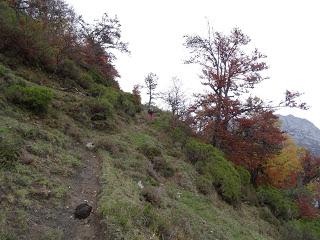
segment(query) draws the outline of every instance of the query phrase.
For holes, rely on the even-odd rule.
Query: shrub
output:
[[[171,219],[166,216],[163,216],[158,213],[151,204],[147,204],[144,208],[143,213],[144,225],[149,228],[152,232],[156,232],[159,237],[159,239],[166,239],[170,240],[171,239],[185,239],[183,238],[179,238],[175,237],[176,234],[174,230],[173,232],[174,225],[171,220]]]
[[[13,140],[0,136],[0,168],[3,169],[10,169],[14,167],[18,161],[19,160],[21,144],[20,142]]]
[[[282,219],[287,220],[295,218],[298,216],[298,208],[296,204],[280,190],[272,187],[270,186],[262,186],[257,189],[258,197],[260,202],[267,205],[275,216]]]
[[[109,102],[114,106],[116,106],[118,104],[118,100],[120,96],[120,92],[119,90],[112,87],[105,87],[105,89],[103,97],[107,99],[108,99]]]
[[[308,221],[302,220],[295,220],[297,221],[292,221],[283,225],[280,230],[282,240],[289,240],[287,239],[294,240],[318,240],[320,237],[320,224],[319,220]]]
[[[171,127],[169,133],[174,143],[179,143],[183,146],[185,146],[187,142],[189,135],[190,137],[192,133],[190,127],[188,126],[184,123],[179,121],[173,120],[169,122]]]
[[[236,203],[239,201],[241,194],[241,181],[239,176],[232,163],[228,161],[223,158],[217,158],[208,163],[204,172],[206,172],[206,175],[210,176],[213,184],[218,192],[226,202],[230,203]]]
[[[4,66],[5,65],[0,64],[0,77],[4,77],[8,76],[11,72],[11,70]]]
[[[206,180],[211,182],[223,199],[229,203],[235,203],[239,201],[241,194],[241,180],[238,172],[233,165],[233,164],[225,159],[222,152],[215,148],[211,145],[200,142],[195,139],[189,139],[186,144],[185,149],[186,154],[188,159],[193,163],[194,163],[197,170],[201,175],[205,176]]]
[[[167,177],[172,177],[174,175],[175,171],[175,170],[163,157],[159,156],[160,157],[154,157],[152,160],[154,170],[155,170],[161,174],[162,176]]]
[[[194,164],[199,161],[205,161],[211,159],[214,154],[216,151],[216,150],[213,146],[208,144],[202,143],[196,139],[190,138],[187,142],[185,146],[185,149],[186,155],[190,162]]]
[[[77,81],[77,82],[82,88],[87,89],[91,89],[91,88],[94,84],[94,82],[90,75],[87,73],[85,73],[80,76],[80,77]]]
[[[113,115],[113,107],[108,100],[104,98],[99,98],[101,99],[92,99],[89,101],[87,103],[90,116],[90,119],[93,121],[97,121],[106,120]]]
[[[106,91],[106,87],[100,84],[92,84],[89,89],[88,91],[90,96],[95,97],[99,97],[99,98],[103,96],[104,95]]]
[[[151,160],[158,156],[161,156],[161,151],[158,149],[159,148],[146,143],[145,143],[139,147],[138,150],[140,152],[146,156],[147,158]]]
[[[17,64],[21,63],[35,66],[44,67],[47,71],[51,70],[55,67],[56,53],[57,53],[56,49],[49,44],[48,40],[47,31],[43,31],[43,25],[41,21],[35,21],[32,17],[22,13],[17,12],[4,1],[0,1],[0,21],[1,25],[0,40],[0,52],[13,59]]]
[[[206,195],[212,192],[213,185],[210,176],[208,177],[209,176],[200,175],[196,180],[196,185],[199,192],[205,195]]]
[[[52,91],[44,87],[36,86],[24,86],[19,84],[16,84],[12,85],[6,89],[6,95],[7,99],[15,104],[21,105],[27,109],[28,109],[37,114],[42,114],[47,113],[49,105],[53,98],[53,94]]]
[[[98,71],[94,69],[90,69],[88,73],[94,81],[95,82],[99,84],[103,84],[104,82],[104,78]]]
[[[244,186],[248,186],[250,184],[251,176],[250,172],[243,167],[241,166],[237,166],[235,167],[238,173],[241,180],[241,184]]]
[[[0,232],[0,240],[16,240],[17,239],[15,235],[12,233],[4,233]]]
[[[69,78],[78,81],[81,77],[81,70],[73,61],[69,59],[65,59],[63,62],[58,65],[57,73],[62,77],[65,78]]]
[[[135,103],[133,95],[129,93],[123,93],[119,96],[118,100],[118,104],[120,109],[125,113],[130,116],[135,116],[136,113],[141,111],[141,105]]]

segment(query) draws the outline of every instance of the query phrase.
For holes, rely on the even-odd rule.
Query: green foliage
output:
[[[98,71],[94,69],[90,69],[88,73],[94,81],[95,82],[99,84],[103,84],[104,82],[104,78]]]
[[[69,78],[78,81],[81,77],[81,70],[75,63],[75,62],[69,59],[65,59],[63,62],[58,65],[57,72],[60,76],[64,78]]]
[[[308,238],[305,236],[304,237],[303,239],[307,240],[320,239],[320,219],[308,220],[302,219],[298,219],[300,220],[295,220],[291,222],[290,221],[291,226],[292,226],[304,234],[308,233]]]
[[[203,143],[193,138],[190,138],[187,142],[185,146],[185,149],[186,155],[189,161],[194,164],[199,161],[207,161],[212,158],[212,157],[215,153],[217,150],[211,145]]]
[[[184,124],[179,122],[175,123],[171,122],[171,125],[175,124],[176,126],[175,125],[172,129],[171,128],[169,133],[173,141],[173,142],[182,144],[183,147],[187,142],[187,138],[188,139],[190,135],[191,137],[191,132],[189,128],[185,125]]]
[[[49,105],[53,98],[53,94],[51,90],[47,88],[38,86],[25,86],[18,84],[14,84],[7,88],[5,93],[8,100],[9,100],[15,104],[21,105],[22,106],[30,110],[36,114],[43,114],[47,113]]]
[[[205,175],[200,175],[196,180],[196,185],[199,192],[205,195],[206,195],[212,192],[213,186],[212,182],[210,178],[211,177],[203,176]]]
[[[133,117],[137,113],[141,111],[141,105],[136,103],[132,94],[128,93],[121,93],[121,94],[118,99],[118,101],[119,109],[128,115]]]
[[[88,90],[89,95],[93,97],[97,97],[99,98],[103,96],[106,91],[106,87],[100,84],[92,84]]]
[[[111,117],[113,116],[114,110],[112,104],[105,98],[101,98],[97,99],[92,99],[86,102],[87,105],[91,120],[93,121],[97,121],[106,120]]]
[[[105,89],[103,97],[104,98],[108,99],[108,100],[113,106],[117,106],[119,97],[120,97],[120,92],[119,90],[112,87],[105,87]]]
[[[185,146],[185,151],[188,158],[192,163],[194,163],[199,173],[202,174],[205,179],[199,180],[201,181],[205,191],[207,191],[209,188],[207,183],[210,181],[224,200],[230,203],[235,203],[240,200],[241,192],[241,180],[239,174],[231,162],[227,161],[219,150],[208,144],[202,143],[195,139],[189,139]],[[207,186],[203,185],[206,184]]]
[[[284,224],[280,227],[281,239],[282,240],[289,240],[287,239],[294,240],[318,240],[320,237],[320,235],[319,220],[308,221],[302,220],[295,220],[297,221],[292,221]]]
[[[239,201],[241,194],[241,181],[239,176],[232,163],[228,161],[223,158],[218,158],[213,161],[209,162],[206,167],[203,171],[207,173],[205,174],[211,179],[213,184],[218,192],[222,197],[225,200],[230,203],[235,203]]]
[[[54,48],[49,45],[46,33],[43,29],[43,24],[39,21],[35,21],[30,17],[20,13],[15,12],[14,9],[10,8],[5,2],[1,1],[0,4],[0,22],[1,26],[0,41],[0,52],[4,53],[7,56],[12,56],[19,62],[35,66],[42,66],[51,71],[56,57],[56,52]]]
[[[9,233],[4,233],[0,232],[0,240],[16,240],[16,238],[13,234]]]
[[[152,160],[153,159],[156,157],[161,156],[161,150],[157,147],[147,143],[145,143],[139,147],[138,148],[139,152],[140,152],[146,156],[147,158]]]
[[[152,160],[154,170],[155,170],[161,174],[162,176],[167,177],[172,177],[174,175],[175,171],[175,170],[167,160],[160,156],[156,157],[153,157]],[[155,154],[154,150],[153,149],[153,154]],[[158,154],[157,152],[156,154]]]
[[[4,66],[5,65],[0,64],[0,77],[4,77],[8,76],[11,72],[11,70]]]
[[[91,76],[87,73],[83,73],[80,77],[77,82],[82,88],[90,90],[93,85],[95,85],[93,80]]]
[[[100,84],[107,87],[111,87],[119,90],[119,86],[118,84],[113,78],[112,74],[110,75],[103,74],[99,71],[97,69],[91,68],[88,73],[90,73],[89,74],[95,83]]]
[[[299,212],[298,209],[297,205],[293,202],[293,200],[286,196],[281,190],[274,188],[270,186],[262,186],[257,189],[258,197],[260,202],[267,205],[271,210],[276,217],[286,220],[293,219],[297,217]]]
[[[13,138],[9,135],[5,135],[5,136],[0,135],[0,169],[10,169],[14,167],[18,161],[19,159],[21,147],[21,141],[17,141],[19,140]]]
[[[242,185],[244,186],[248,186],[250,183],[251,176],[249,171],[244,168],[245,167],[239,166],[237,166],[235,167],[238,173],[241,180]]]

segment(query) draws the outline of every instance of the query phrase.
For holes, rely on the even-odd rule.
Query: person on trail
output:
[[[154,116],[154,112],[155,113],[153,109],[151,108],[148,109],[148,114],[149,120],[153,120]]]

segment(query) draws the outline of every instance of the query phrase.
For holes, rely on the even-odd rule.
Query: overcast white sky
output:
[[[320,128],[319,74],[320,66],[320,2],[316,0],[259,0],[192,0],[107,0],[66,0],[72,7],[88,21],[99,18],[105,12],[112,16],[117,15],[122,25],[122,32],[123,40],[129,42],[129,48],[132,56],[120,55],[115,63],[121,75],[119,81],[122,88],[126,91],[131,91],[133,85],[138,83],[143,84],[145,75],[149,72],[155,72],[159,77],[159,90],[166,89],[170,83],[172,77],[176,76],[181,79],[188,93],[198,92],[200,88],[199,72],[197,68],[182,63],[186,59],[187,51],[183,46],[183,36],[187,34],[199,34],[205,36],[208,19],[214,29],[227,33],[234,27],[240,27],[252,40],[252,45],[268,56],[266,61],[270,67],[267,74],[271,78],[263,83],[257,90],[257,94],[265,99],[279,101],[283,96],[286,89],[304,92],[303,100],[307,101],[311,108],[307,111],[289,109],[280,111],[281,114],[290,114],[309,119]]]

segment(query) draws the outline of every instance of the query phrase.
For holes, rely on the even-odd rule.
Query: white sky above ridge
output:
[[[319,78],[320,60],[320,2],[316,0],[306,0],[302,1],[294,0],[266,0],[262,1],[252,0],[199,0],[195,1],[187,0],[138,0],[134,1],[126,0],[66,0],[72,7],[88,21],[99,19],[105,11],[111,16],[117,15],[122,26],[122,34],[123,40],[129,42],[130,56],[120,54],[115,64],[122,77],[118,80],[122,89],[126,91],[131,91],[134,84],[143,84],[145,75],[150,72],[156,73],[159,77],[159,91],[164,90],[170,85],[172,77],[176,76],[181,79],[188,94],[197,93],[201,88],[200,80],[198,76],[200,72],[197,67],[183,64],[188,55],[188,51],[183,45],[183,36],[187,34],[199,34],[206,37],[208,20],[215,30],[227,33],[234,27],[238,27],[253,40],[251,44],[269,57],[265,60],[270,67],[267,74],[270,78],[261,84],[254,93],[266,100],[280,101],[283,97],[286,89],[299,91],[305,93],[302,99],[312,107],[307,111],[288,109],[279,111],[280,114],[290,114],[310,120],[320,128],[320,101],[318,100],[320,83]]]

